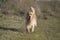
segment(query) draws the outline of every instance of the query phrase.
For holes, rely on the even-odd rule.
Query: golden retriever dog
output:
[[[26,16],[26,26],[27,32],[34,32],[34,30],[37,25],[37,21],[35,11],[36,10],[32,7],[30,7],[29,11]]]

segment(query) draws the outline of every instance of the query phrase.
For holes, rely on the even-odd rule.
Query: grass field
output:
[[[23,1],[23,2],[21,2],[21,4],[19,4],[20,2],[17,1],[17,4],[14,2],[14,0],[12,1],[12,0],[9,1],[8,2],[6,2],[6,4],[5,3],[1,3],[1,7],[0,7],[0,40],[60,40],[60,2],[57,2],[55,5],[53,2],[37,2],[37,4],[34,4],[35,2],[31,1],[32,3],[30,4],[30,1],[27,1],[25,2]],[[41,7],[42,10],[41,11],[43,12],[41,14],[43,14],[46,13],[45,15],[48,18],[46,20],[38,18],[37,23],[38,24],[37,27],[35,28],[35,32],[31,33],[26,32],[26,28],[25,27],[27,26],[25,24],[26,23],[26,20],[25,20],[25,15],[24,16],[22,16],[20,14],[18,14],[20,12],[20,9],[23,9],[24,12],[24,9],[26,9],[27,8],[27,6],[31,6],[32,5],[32,6]],[[47,11],[46,9],[48,9],[49,8],[49,10],[51,9],[51,11],[50,12],[51,14],[54,14],[51,16],[48,15],[49,12],[47,12],[47,13],[45,11]],[[37,10],[37,13],[40,13],[38,11],[40,11],[40,10],[38,10],[36,9]],[[13,15],[14,13],[18,14],[18,16],[17,15]],[[6,15],[4,14],[4,11],[5,11]],[[39,16],[40,17],[40,14],[38,14]],[[57,9],[55,10],[55,8]],[[7,12],[9,13],[7,14]],[[21,5],[21,8],[20,8]],[[37,5],[37,4],[39,4]],[[38,9],[40,9],[38,8]],[[1,10],[1,9],[3,9]],[[53,11],[51,12],[51,11]],[[16,5],[17,5],[17,6]],[[6,10],[5,10],[6,9]],[[53,13],[52,13],[53,12]],[[46,15],[47,14],[47,15]],[[21,16],[21,17],[20,17]]]
[[[2,17],[0,17],[0,40],[60,40],[60,18],[56,18],[51,16],[49,16],[47,20],[39,19],[38,20],[38,26],[36,28],[35,32],[31,33],[27,33],[25,29],[25,17],[20,17],[16,16],[14,17],[10,16],[12,17],[4,16]]]

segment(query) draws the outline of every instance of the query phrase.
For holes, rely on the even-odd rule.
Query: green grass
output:
[[[39,19],[38,20],[38,26],[34,29],[36,29],[35,32],[31,33],[27,33],[25,29],[25,18],[23,17],[18,17],[18,16],[11,18],[13,17],[2,16],[4,17],[0,17],[0,40],[60,40],[60,19],[54,17],[50,17],[50,15],[47,20]]]

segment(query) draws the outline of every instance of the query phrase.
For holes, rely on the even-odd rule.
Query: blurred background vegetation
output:
[[[59,9],[60,5],[59,1],[54,0],[50,1],[44,1],[32,0],[27,1],[29,0],[0,0],[0,11],[1,11],[0,15],[1,13],[7,15],[5,14],[9,15],[7,14],[11,15],[15,15],[13,14],[21,16],[22,15],[20,14],[25,15],[26,12],[29,7],[31,6],[35,7],[36,13],[37,15],[41,16],[42,14],[42,17],[46,15],[45,14],[51,15],[58,16],[60,12]]]
[[[6,14],[13,15],[11,14],[15,15],[13,14],[20,15],[22,14],[20,13],[21,11],[23,15],[30,6],[36,7],[35,8],[35,9],[37,13],[36,14],[40,16],[41,13],[42,17],[44,15],[47,13],[48,15],[50,12],[51,16],[53,14],[54,15],[55,14],[59,15],[60,11],[59,10],[60,5],[59,7],[60,3],[60,2],[55,0],[49,1],[41,1],[31,0],[27,1],[29,0],[0,0],[0,11],[4,14]],[[1,13],[0,12],[0,14],[1,14]],[[43,15],[43,13],[44,13],[44,14]]]

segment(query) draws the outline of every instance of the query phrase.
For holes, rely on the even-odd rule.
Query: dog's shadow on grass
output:
[[[15,29],[17,28],[12,28],[0,27],[0,30],[7,30],[19,32],[21,30]]]

